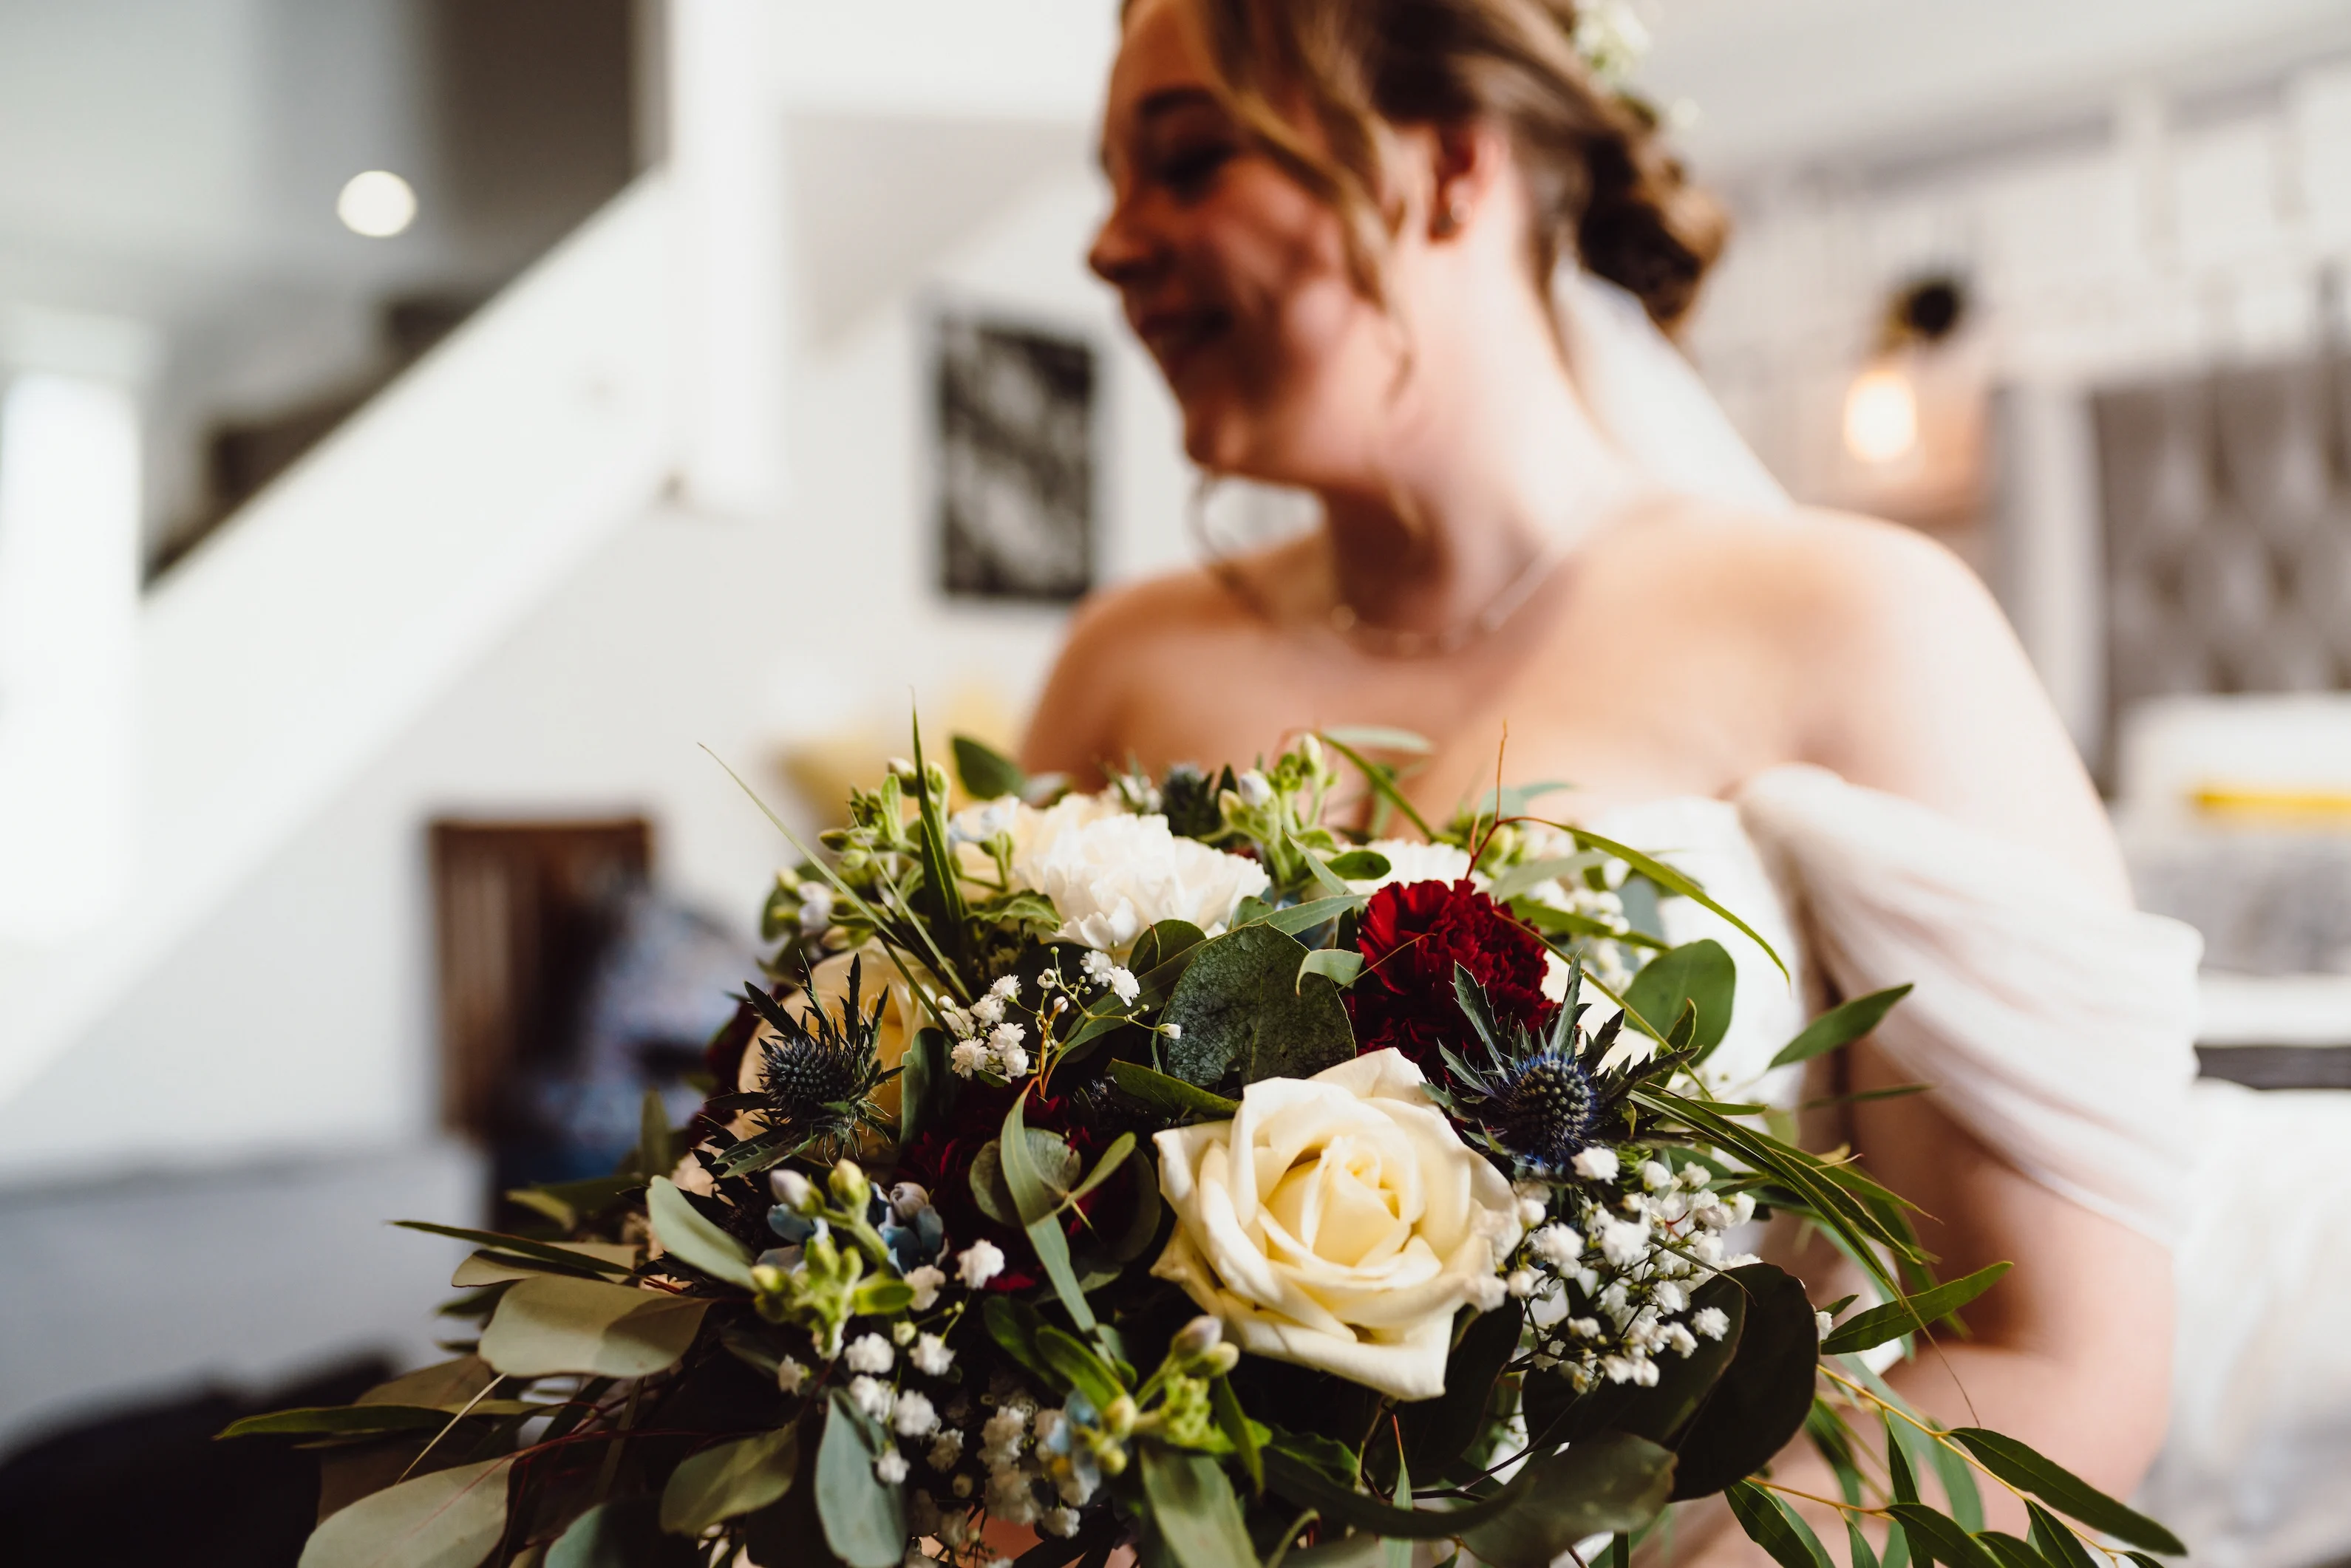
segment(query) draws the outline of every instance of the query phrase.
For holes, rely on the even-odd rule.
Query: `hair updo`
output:
[[[1685,318],[1729,231],[1725,214],[1664,148],[1654,112],[1598,82],[1575,47],[1576,0],[1185,0],[1199,26],[1220,94],[1241,122],[1291,176],[1334,205],[1345,225],[1350,267],[1367,295],[1382,298],[1382,262],[1399,220],[1381,195],[1384,125],[1492,123],[1510,137],[1534,213],[1531,263],[1541,287],[1563,252],[1638,297],[1656,323],[1670,331]],[[1322,146],[1303,138],[1278,104],[1301,105],[1321,132]]]

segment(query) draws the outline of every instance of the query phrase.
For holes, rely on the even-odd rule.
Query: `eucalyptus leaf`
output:
[[[1005,1175],[1001,1139],[991,1139],[974,1156],[967,1178],[976,1202],[986,1216],[1000,1224],[1021,1227],[1024,1219]],[[1081,1157],[1061,1137],[1041,1129],[1025,1129],[1031,1165],[1051,1196],[1051,1206],[1058,1207],[1075,1183]]]
[[[1722,1274],[1745,1292],[1745,1312],[1736,1349],[1677,1440],[1674,1501],[1708,1495],[1747,1478],[1765,1464],[1802,1429],[1812,1405],[1817,1363],[1816,1325],[1802,1283],[1772,1265],[1757,1262]]]
[[[637,1249],[618,1244],[563,1243],[559,1249],[580,1254],[574,1265],[559,1265],[542,1258],[523,1256],[483,1249],[471,1253],[452,1274],[451,1283],[454,1288],[471,1289],[551,1273],[594,1279],[611,1278],[610,1265],[632,1266]]]
[[[1667,1449],[1630,1434],[1606,1433],[1529,1462],[1536,1481],[1516,1505],[1491,1520],[1464,1531],[1460,1538],[1472,1554],[1492,1568],[1543,1568],[1585,1537],[1603,1532],[1635,1531],[1650,1522],[1663,1510],[1673,1484],[1675,1458]]]
[[[501,1374],[524,1377],[579,1372],[615,1377],[641,1377],[673,1366],[691,1344],[711,1301],[638,1290],[596,1281],[551,1275],[516,1283],[501,1297],[479,1346],[482,1358]]]
[[[1170,1074],[1208,1090],[1231,1082],[1243,1085],[1270,1077],[1307,1077],[1354,1056],[1356,1042],[1337,987],[1323,976],[1301,973],[1308,950],[1294,938],[1266,925],[1243,926],[1204,945],[1173,991],[1163,1021],[1181,1027],[1180,1037],[1168,1042],[1163,1055]]]
[[[360,1405],[387,1404],[448,1409],[460,1408],[484,1392],[498,1375],[477,1356],[468,1354],[419,1369],[371,1388],[354,1402]]]
[[[1906,984],[1854,998],[1821,1014],[1775,1055],[1770,1065],[1774,1068],[1812,1059],[1847,1045],[1873,1031],[1896,1004],[1908,995],[1914,987]]]
[[[1639,1019],[1658,1025],[1677,1019],[1686,1003],[1696,1008],[1697,1020],[1692,1044],[1701,1061],[1723,1040],[1732,1019],[1737,972],[1729,954],[1715,940],[1703,939],[1677,946],[1656,956],[1637,973],[1624,993],[1626,1008]]]
[[[1348,850],[1332,857],[1327,863],[1331,872],[1343,880],[1350,882],[1375,881],[1387,876],[1393,867],[1387,855],[1374,850],[1359,848]]]
[[[2028,1542],[2011,1534],[1995,1531],[1979,1531],[1974,1533],[1977,1540],[2004,1568],[2053,1568]]]
[[[758,1510],[782,1496],[792,1481],[797,1462],[797,1427],[789,1426],[705,1448],[681,1461],[662,1490],[659,1523],[664,1531],[692,1538],[713,1525]]]
[[[417,1476],[358,1500],[326,1518],[308,1538],[299,1560],[299,1568],[477,1568],[506,1532],[511,1455]]]
[[[1219,1465],[1208,1456],[1147,1441],[1141,1445],[1139,1467],[1153,1521],[1172,1557],[1184,1568],[1231,1568],[1258,1562],[1236,1495]]]
[[[814,1472],[817,1510],[827,1545],[850,1568],[899,1568],[909,1542],[902,1490],[883,1484],[872,1468],[886,1440],[837,1389],[829,1403]]]
[[[648,1215],[653,1232],[669,1254],[716,1280],[748,1290],[752,1288],[750,1250],[696,1209],[683,1192],[665,1176],[654,1176],[648,1185]]]
[[[2031,1523],[2031,1541],[2043,1558],[2053,1568],[2098,1568],[2098,1563],[2075,1532],[2039,1503],[2028,1501],[2027,1507]]]
[[[1172,918],[1159,921],[1144,930],[1131,952],[1128,966],[1147,993],[1163,993],[1173,988],[1194,953],[1208,940],[1203,929],[1189,922]]]
[[[1450,1351],[1444,1374],[1444,1393],[1434,1398],[1400,1404],[1395,1408],[1408,1464],[1420,1474],[1434,1476],[1458,1458],[1483,1427],[1502,1371],[1517,1349],[1523,1312],[1518,1301],[1507,1301],[1501,1308],[1472,1316]]]
[[[659,1523],[659,1502],[648,1494],[637,1493],[607,1500],[579,1517],[548,1550],[542,1568],[695,1568],[699,1555],[689,1542],[664,1533]]]

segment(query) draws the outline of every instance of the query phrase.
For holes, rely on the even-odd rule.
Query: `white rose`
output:
[[[1468,1146],[1426,1094],[1420,1071],[1392,1048],[1356,1058],[1308,1079],[1268,1079],[1247,1086],[1234,1120],[1158,1133],[1161,1186],[1179,1222],[1153,1272],[1179,1283],[1243,1350],[1332,1372],[1402,1399],[1441,1395],[1454,1316],[1463,1303],[1499,1306],[1504,1291],[1497,1269],[1521,1234],[1510,1181]]]
[[[1385,856],[1391,867],[1386,874],[1376,879],[1351,880],[1348,886],[1356,894],[1368,894],[1391,884],[1436,881],[1450,883],[1468,875],[1481,890],[1488,882],[1482,874],[1472,875],[1470,855],[1458,846],[1407,840],[1377,840],[1362,846]]]
[[[1050,897],[1064,922],[1055,937],[1106,951],[1123,951],[1149,925],[1169,917],[1186,920],[1214,936],[1228,923],[1242,898],[1265,892],[1270,881],[1256,862],[1171,833],[1164,816],[1134,816],[1091,797],[1069,797],[1041,813],[1023,807],[1014,835],[1017,848],[1012,865],[1016,881]]]

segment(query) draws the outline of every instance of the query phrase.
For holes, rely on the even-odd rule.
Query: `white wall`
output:
[[[1104,350],[1104,561],[1120,576],[1181,559],[1184,474],[1171,412],[1149,364],[1114,329],[1111,303],[1078,266],[1099,197],[1073,151],[1072,164],[923,269],[920,283],[871,308],[792,376],[794,503],[784,517],[760,519],[649,509],[575,570],[326,809],[312,818],[83,1040],[0,1111],[0,1171],[51,1168],[84,1144],[91,1107],[138,1160],[172,1165],[394,1145],[428,1134],[435,1093],[424,823],[434,813],[588,815],[641,810],[655,820],[659,869],[688,895],[747,927],[786,847],[701,747],[705,743],[793,810],[769,764],[780,747],[850,722],[904,723],[909,687],[934,710],[975,679],[1025,706],[1059,641],[1059,612],[946,603],[935,592],[926,481],[927,382],[921,346],[924,301],[946,295],[1086,332]]]

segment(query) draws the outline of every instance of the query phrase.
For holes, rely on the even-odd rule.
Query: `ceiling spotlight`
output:
[[[1848,451],[1860,461],[1874,465],[1892,464],[1909,455],[1918,441],[1918,413],[1916,393],[1909,378],[1898,366],[1882,365],[1865,371],[1849,387],[1844,409],[1844,439]]]
[[[405,231],[415,218],[418,204],[415,193],[407,181],[389,171],[372,170],[355,174],[341,189],[336,204],[337,214],[345,226],[355,234],[370,237],[389,237]]]

